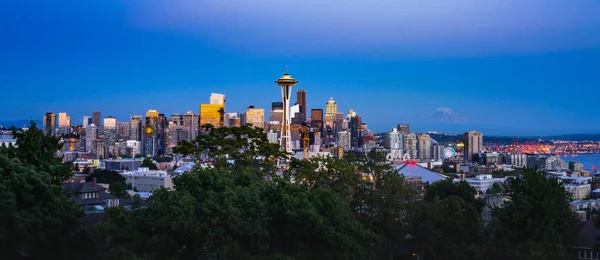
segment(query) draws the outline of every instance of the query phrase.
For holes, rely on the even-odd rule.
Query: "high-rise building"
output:
[[[464,152],[464,158],[465,162],[472,162],[477,161],[475,157],[477,155],[482,151],[483,145],[483,134],[479,132],[473,131],[469,131],[464,134],[465,143]]]
[[[195,114],[191,111],[189,111],[184,114],[184,128],[188,130],[188,140],[191,141],[195,140],[198,133],[198,128],[199,124],[198,119],[198,115]]]
[[[83,128],[87,128],[86,127],[92,124],[92,118],[88,116],[83,116],[82,120],[82,124]]]
[[[362,130],[361,132],[362,126],[362,120],[360,116],[356,115],[356,113],[352,113],[349,115],[353,115],[349,118],[349,125],[351,141],[351,147],[355,150],[357,151],[361,146],[362,145],[361,140]]]
[[[240,116],[239,117],[238,113],[228,113],[227,116],[228,126],[231,127],[240,127],[242,124]]]
[[[417,146],[418,152],[418,157],[421,161],[425,161],[427,162],[431,160],[431,137],[427,134],[420,134],[422,135],[418,135],[418,142]]]
[[[283,111],[283,102],[272,102],[271,112],[272,111],[279,110]]]
[[[210,100],[210,104],[212,104],[225,105],[226,99],[225,100],[225,95],[217,93],[211,93]]]
[[[300,105],[298,104],[296,104],[290,107],[290,116],[291,124],[294,125],[299,125],[303,123],[302,115]]]
[[[410,133],[409,129],[409,125],[407,124],[398,124],[397,129],[400,132],[405,135]]]
[[[290,106],[289,102],[292,89],[292,87],[296,85],[297,81],[288,74],[286,69],[286,73],[282,75],[282,77],[276,80],[277,85],[281,88],[283,106],[284,108],[283,118],[281,126],[280,139],[282,149],[287,152],[292,152],[291,135],[291,131],[290,126],[291,124],[289,106]]]
[[[91,124],[86,128],[85,141],[85,150],[88,152],[93,152],[95,148],[95,144],[97,135],[97,126],[96,128],[95,124]]]
[[[168,125],[169,127],[168,121],[164,114],[159,114],[158,117],[157,138],[158,143],[157,144],[157,154],[161,156],[165,155],[168,145],[168,130],[169,132]]]
[[[306,90],[297,90],[297,98],[296,105],[297,103],[300,107],[300,112],[299,110],[300,116],[301,117],[297,120],[301,120],[301,122],[303,122],[307,121],[307,109]]]
[[[56,114],[55,114],[51,112],[46,112],[45,116],[43,118],[43,125],[44,133],[47,135],[55,135],[56,133]]]
[[[349,132],[345,131],[338,131],[337,134],[336,143],[338,148],[342,148],[344,151],[348,151],[351,150],[351,136]]]
[[[117,138],[125,141],[129,139],[130,135],[130,124],[127,122],[117,122]]]
[[[272,131],[274,130],[269,130],[269,132],[267,134],[267,138],[270,144],[271,143],[279,143],[279,136],[278,132]]]
[[[101,126],[101,113],[99,111],[95,111],[94,113],[93,111],[93,120],[92,122],[97,128]]]
[[[186,129],[183,124],[183,116],[179,115],[171,115],[169,120],[167,145],[165,153],[168,154],[173,154],[172,148],[176,146],[178,142],[182,141],[187,139],[189,135]]]
[[[207,124],[210,124],[217,128],[224,126],[224,121],[225,113],[223,104],[200,104],[200,111],[199,116],[200,126]]]
[[[148,156],[152,156],[157,155],[158,143],[157,137],[158,127],[158,120],[159,115],[157,110],[148,110],[146,113],[146,117],[144,126],[143,141],[143,154]]]
[[[395,128],[390,132],[388,133],[386,143],[386,148],[390,149],[401,150],[404,148],[403,134],[400,132]]]
[[[130,118],[130,135],[129,139],[141,142],[142,141],[143,133],[143,123],[142,125],[143,120],[143,116],[139,115],[132,115]]]
[[[246,125],[248,124],[258,128],[264,128],[264,109],[260,109],[256,108],[253,106],[249,106],[244,114],[244,120],[242,124]]]
[[[407,152],[410,158],[411,159],[417,159],[417,138],[415,133],[407,133],[409,134],[404,134],[404,148],[406,154]]]
[[[329,101],[326,103],[325,118],[325,126],[326,126],[334,131],[335,131],[335,122],[337,111],[337,103],[333,100],[332,96]]]
[[[58,124],[59,128],[63,128],[70,127],[71,123],[70,120],[70,116],[66,113],[62,112],[58,114]]]
[[[323,109],[312,109],[311,112],[311,126],[317,130],[321,135],[322,137],[323,129]]]
[[[116,118],[112,116],[107,116],[109,117],[104,118],[104,128],[107,129],[116,129]]]

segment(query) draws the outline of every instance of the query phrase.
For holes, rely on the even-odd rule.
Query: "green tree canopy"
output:
[[[543,173],[535,169],[526,169],[521,177],[510,178],[505,188],[506,195],[510,198],[502,207],[494,209],[492,213],[493,219],[490,225],[491,234],[494,240],[493,255],[498,259],[566,259],[567,255],[566,249],[572,238],[572,230],[575,218],[570,206],[570,195],[556,178],[549,178]]]
[[[144,158],[140,167],[146,167],[150,169],[151,170],[158,170],[158,167],[153,163],[151,159],[147,158]]]

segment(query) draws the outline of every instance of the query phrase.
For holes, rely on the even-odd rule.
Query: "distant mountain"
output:
[[[554,140],[575,141],[600,141],[600,134],[572,134],[568,135],[564,135],[550,136],[541,137],[541,139],[546,140]]]
[[[444,123],[461,124],[465,124],[472,123],[472,121],[455,112],[451,108],[440,107],[435,110],[427,116],[425,117],[423,121],[429,123]]]
[[[27,120],[23,119],[25,120],[16,120],[0,121],[0,126],[4,128],[9,128],[13,126],[20,128],[21,127],[27,127],[30,125],[30,121],[32,120]],[[37,125],[40,129],[42,126],[42,121],[40,120],[33,120]]]

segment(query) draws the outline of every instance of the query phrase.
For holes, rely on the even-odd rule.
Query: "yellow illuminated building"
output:
[[[255,106],[251,106],[246,110],[245,115],[245,120],[244,124],[249,124],[255,127],[260,128],[264,128],[264,109],[260,109],[253,107]]]
[[[215,127],[219,127],[224,126],[224,104],[200,104],[199,124],[201,126],[205,124],[210,124]]]

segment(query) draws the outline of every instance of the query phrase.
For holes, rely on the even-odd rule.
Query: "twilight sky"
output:
[[[167,115],[193,110],[197,113],[199,103],[207,103],[211,92],[227,94],[227,112],[243,112],[250,104],[269,110],[271,102],[281,100],[280,91],[273,82],[289,66],[290,74],[300,81],[296,89],[306,89],[309,108],[323,108],[330,96],[337,101],[342,112],[354,109],[370,127],[377,131],[390,130],[396,123],[411,123],[419,130],[451,131],[444,125],[425,124],[425,117],[441,106],[449,108],[475,123],[461,127],[479,129],[490,134],[515,135],[537,135],[600,132],[600,1],[510,0],[467,1],[357,0],[224,0],[164,1],[134,0],[69,1],[4,1],[0,4],[0,120],[41,119],[46,111],[70,113],[75,123],[81,123],[81,117],[99,109],[103,116],[112,115],[125,122],[131,114],[143,114],[146,109],[158,109]]]

